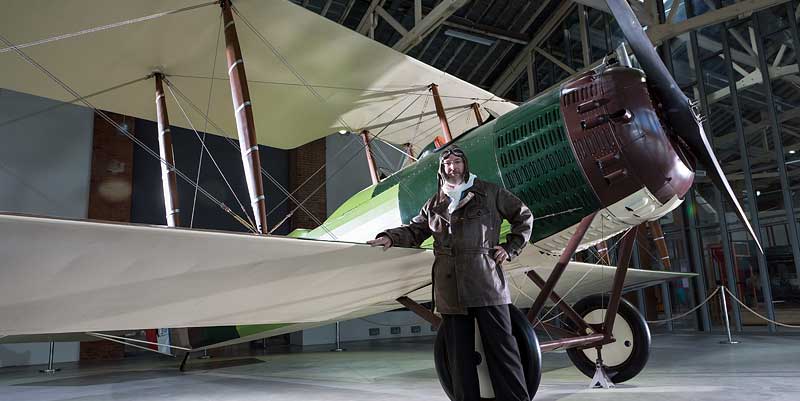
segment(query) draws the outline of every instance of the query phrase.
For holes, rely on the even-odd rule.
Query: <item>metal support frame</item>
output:
[[[435,7],[398,41],[392,46],[394,50],[405,53],[412,49],[437,28],[450,16],[467,3],[469,0],[442,0]]]
[[[429,85],[429,90],[431,91],[433,98],[435,107],[440,123],[445,140],[447,143],[451,142],[453,138],[451,133],[445,112],[438,90],[438,85],[434,83]]]
[[[539,29],[534,37],[518,54],[505,70],[495,81],[491,86],[490,91],[501,95],[509,90],[513,86],[517,79],[524,71],[531,60],[529,56],[534,50],[535,47],[539,47],[551,34],[559,25],[564,18],[571,12],[574,3],[569,1],[563,1],[552,13],[549,20]]]
[[[243,164],[257,231],[262,234],[268,233],[266,214],[266,206],[263,183],[261,176],[261,166],[251,102],[242,54],[232,14],[230,0],[222,0],[221,5],[223,17],[225,42],[226,46],[225,50],[227,62],[231,92]]]
[[[603,329],[606,340],[611,339],[615,320],[621,299],[624,282],[630,262],[633,249],[640,225],[636,225],[627,231],[620,240],[622,242],[619,249],[619,254],[611,292],[604,322]]]
[[[364,143],[365,147],[364,146],[367,161],[372,182],[373,185],[377,185],[380,181],[378,170],[372,151],[371,146],[371,141],[369,137],[370,133],[368,130],[363,130],[360,134]]]
[[[720,229],[720,236],[726,270],[729,286],[735,290],[734,274],[733,269],[733,258],[731,252],[730,240],[726,216],[726,211],[721,192],[718,188],[713,187],[715,208],[716,208]],[[706,116],[710,115],[705,84],[703,77],[703,61],[699,56],[700,48],[698,44],[697,31],[692,31],[690,34],[690,41],[691,55],[695,70],[695,82],[697,90],[697,96],[700,103],[701,111]],[[734,312],[734,320],[738,330],[741,331],[741,313],[739,309],[735,307]],[[686,13],[690,17],[694,16],[694,9],[691,2],[685,2]],[[703,119],[701,123],[703,125],[706,132],[712,132],[708,119]],[[713,135],[709,135],[709,139],[713,148],[714,139]]]
[[[693,189],[690,189],[686,196],[686,200],[681,208],[684,215],[684,221],[688,223],[688,227],[684,227],[683,234],[683,240],[691,254],[690,261],[698,275],[693,281],[695,285],[693,287],[698,292],[697,296],[691,291],[692,304],[697,303],[697,299],[705,299],[707,295],[705,285],[702,259],[702,255],[697,234],[696,222],[689,212],[689,205],[695,205],[695,201]],[[660,56],[671,75],[674,70],[672,61],[671,46],[672,39],[666,38],[659,47]],[[706,304],[701,306],[699,313],[700,329],[702,331],[710,330],[710,314]],[[663,5],[656,1],[659,22],[664,23],[675,14],[671,11],[670,16],[666,16]],[[662,287],[662,295],[665,293]],[[669,290],[665,292],[669,295]]]
[[[527,316],[529,321],[533,323],[543,308],[546,301],[551,295],[559,279],[563,273],[575,252],[585,234],[598,212],[595,211],[581,220],[568,242],[557,263],[541,290],[530,309]]]
[[[155,82],[155,97],[158,125],[158,138],[160,158],[165,161],[161,163],[162,183],[166,220],[168,226],[172,227],[176,227],[180,225],[179,205],[177,187],[177,179],[175,169],[170,167],[175,165],[173,146],[170,129],[166,99],[163,87],[163,74],[159,72],[154,74]]]
[[[740,0],[730,5],[720,8],[714,9],[697,16],[691,17],[676,23],[664,23],[648,27],[647,34],[653,43],[658,43],[669,38],[673,38],[685,33],[695,31],[707,26],[716,24],[739,17],[740,15],[744,15],[768,8],[789,1],[787,0]],[[672,11],[669,17],[673,17]],[[683,2],[687,4],[690,2]]]
[[[698,275],[694,277],[695,289],[697,293],[696,299],[703,300],[707,297],[707,292],[704,267],[697,226],[695,216],[690,213],[690,209],[696,209],[696,201],[694,192],[694,188],[691,188],[686,195],[686,200],[682,208],[684,213],[684,221],[688,222],[688,227],[685,233],[689,237],[688,239],[691,256],[690,260],[693,267]],[[707,304],[703,304],[700,308],[700,331],[711,331],[711,323],[709,310]]]
[[[50,341],[49,346],[49,348],[48,365],[46,369],[39,370],[40,373],[49,374],[53,374],[61,370],[60,368],[54,368],[54,341]]]
[[[584,68],[588,68],[591,64],[591,47],[589,35],[588,17],[586,7],[579,3],[578,8],[579,24],[583,64]]]
[[[335,328],[336,334],[335,333],[336,344],[336,348],[330,350],[330,351],[335,352],[343,352],[347,350],[341,347],[340,326],[340,322],[336,320],[335,324]]]
[[[771,79],[769,75],[769,66],[767,62],[764,42],[765,38],[759,19],[761,12],[752,16],[756,39],[756,51],[762,76],[763,87],[766,95],[770,123],[774,144],[773,144],[778,165],[778,169],[782,191],[782,197],[786,214],[789,237],[797,277],[800,278],[800,238],[791,191],[791,185],[789,181],[786,167],[785,152],[782,140],[782,131],[778,119]],[[792,8],[787,7],[789,26],[794,46],[800,44],[797,31],[796,18]],[[800,62],[800,55],[795,51],[796,62]]]
[[[759,213],[749,158],[749,148],[746,140],[742,115],[740,111],[738,94],[728,38],[730,33],[726,26],[721,32],[721,40],[728,73],[731,104],[735,126],[744,177],[745,187],[748,194],[747,205],[749,209],[752,224],[759,243],[765,244],[762,238]],[[756,252],[757,267],[762,281],[762,292],[770,320],[775,320],[774,308],[772,302],[771,288],[769,287],[767,264],[765,255],[760,252]],[[769,322],[769,332],[776,332],[776,326]]]
[[[739,341],[733,341],[730,328],[730,323],[727,308],[726,292],[724,287],[718,289],[721,297],[721,305],[722,312],[724,319],[727,340],[720,341],[720,344],[726,344],[730,345],[739,343]]]

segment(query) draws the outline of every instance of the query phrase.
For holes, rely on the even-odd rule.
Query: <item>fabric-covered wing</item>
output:
[[[430,268],[433,256],[430,251],[393,248],[385,252],[360,244],[170,228],[153,226],[92,222],[0,214],[0,232],[5,240],[0,245],[0,336],[58,333],[139,329],[157,327],[191,327],[281,323],[294,323],[290,326],[252,335],[253,339],[318,325],[322,322],[354,318],[397,308],[396,298],[407,295],[420,302],[430,300]],[[572,303],[586,295],[609,292],[615,267],[573,262],[569,265],[555,289]],[[524,252],[521,256],[506,266],[512,297],[517,306],[527,307],[539,291],[523,274],[530,265],[541,275],[547,278],[557,259],[535,252]],[[689,275],[629,269],[625,285],[626,291]]]
[[[370,129],[374,134],[393,119],[396,123],[384,131],[379,138],[399,144],[410,142],[419,150],[441,131],[426,85],[438,83],[454,136],[476,125],[474,116],[468,106],[475,101],[501,115],[515,107],[488,92],[416,60],[287,1],[236,0],[233,4],[257,34],[238,16],[234,15],[248,78],[259,143],[287,150],[344,129]],[[224,50],[225,42],[220,33],[221,9],[212,4],[151,19],[43,43],[37,41],[203,4],[205,0],[33,0],[8,2],[0,15],[0,33],[15,45],[31,45],[21,49],[84,97],[146,76],[158,69],[204,113],[208,103],[210,118],[222,131],[209,124],[206,131],[237,137]],[[63,101],[74,101],[73,97],[10,49],[0,44],[0,87]],[[148,79],[88,98],[97,108],[155,121],[154,79]],[[207,126],[203,117],[182,100],[192,125],[185,118],[166,88],[171,124],[201,130]]]
[[[427,250],[393,249],[386,252],[361,244],[319,241],[148,226],[113,224],[0,214],[0,230],[4,239],[0,245],[0,335],[122,330],[158,327],[191,327],[273,323],[326,321],[402,296],[428,283],[433,254]]]

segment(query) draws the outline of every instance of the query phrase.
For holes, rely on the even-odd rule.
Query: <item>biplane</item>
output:
[[[161,153],[151,155],[161,161],[167,221],[177,227],[173,194],[177,178],[193,182],[173,162],[169,129],[173,125],[238,138],[253,209],[252,234],[5,214],[0,215],[4,240],[0,246],[0,334],[4,341],[67,337],[72,333],[96,333],[145,328],[193,328],[219,326],[231,328],[226,338],[191,345],[185,353],[262,338],[405,306],[436,326],[441,318],[422,305],[430,300],[431,243],[416,249],[377,250],[363,244],[379,231],[408,222],[436,189],[437,153],[454,142],[468,153],[472,172],[517,194],[537,217],[530,243],[519,257],[503,266],[507,278],[525,280],[513,288],[515,329],[532,396],[541,379],[541,351],[565,349],[576,366],[590,377],[600,371],[616,383],[633,378],[647,364],[651,334],[641,314],[620,295],[685,274],[627,268],[637,233],[641,224],[656,220],[678,207],[693,183],[695,165],[700,162],[752,234],[751,229],[707,142],[696,106],[683,94],[656,54],[629,5],[623,0],[607,0],[641,68],[630,66],[627,49],[519,106],[377,43],[285,1],[209,1],[39,0],[7,4],[0,19],[0,87],[90,108],[134,141],[125,128],[106,118],[104,110],[159,122]],[[284,236],[267,235],[258,144],[289,149],[336,132],[375,132],[385,142],[424,150],[403,169],[354,195],[318,227]],[[621,234],[617,267],[571,261],[575,253]],[[445,391],[451,395],[445,345],[440,337],[435,344],[436,369]],[[557,328],[543,319],[544,308],[561,312],[564,324]],[[539,342],[533,327],[546,329],[560,338]],[[426,110],[419,98],[434,98],[437,112]],[[169,119],[167,110],[190,110],[180,119]]]

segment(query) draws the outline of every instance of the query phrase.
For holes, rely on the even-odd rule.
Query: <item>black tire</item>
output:
[[[541,380],[542,369],[541,364],[541,352],[538,340],[534,331],[526,316],[511,303],[509,309],[512,332],[517,341],[522,365],[527,383],[528,394],[533,399]],[[436,372],[443,389],[450,399],[454,400],[452,379],[447,354],[446,344],[443,333],[444,323],[439,327],[434,347],[434,359]],[[476,366],[480,358],[476,356]]]
[[[633,305],[624,299],[621,299],[612,334],[620,334],[622,338],[617,338],[617,342],[604,346],[601,351],[605,368],[607,374],[614,383],[620,383],[631,379],[641,372],[648,360],[651,341],[651,335],[647,324],[644,318]],[[584,374],[590,378],[594,376],[596,369],[595,364],[596,352],[593,348],[586,350],[573,348],[567,350],[567,354],[575,366]],[[580,300],[573,307],[579,315],[585,318],[593,311],[604,309],[608,306],[608,296],[593,295]],[[630,333],[623,335],[617,332],[623,331],[623,327],[619,326],[621,319],[630,329]],[[594,355],[594,359],[587,356],[587,352]],[[606,349],[609,354],[607,358]]]

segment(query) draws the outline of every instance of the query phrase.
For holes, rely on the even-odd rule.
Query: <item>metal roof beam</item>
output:
[[[512,87],[518,77],[527,70],[527,65],[531,59],[530,54],[546,40],[573,8],[574,3],[565,1],[560,4],[530,42],[519,53],[502,74],[498,78],[491,87],[490,91],[501,96]]]
[[[449,17],[470,0],[443,0],[429,13],[394,45],[393,49],[403,53],[406,53],[418,44]]]
[[[356,29],[356,31],[362,34],[362,35],[366,35],[370,29],[372,22],[374,13],[376,8],[382,5],[385,0],[372,0]]]
[[[544,50],[537,46],[538,47],[534,47],[534,50],[570,74],[575,74],[578,72]]]
[[[402,24],[389,14],[386,10],[381,7],[377,7],[375,10],[376,14],[385,20],[390,25],[399,33],[403,36],[407,35],[408,31],[402,25]]]
[[[728,6],[706,12],[702,14],[677,23],[658,24],[650,25],[647,31],[648,36],[655,45],[665,40],[695,30],[729,20],[780,4],[785,3],[790,0],[743,0]]]

